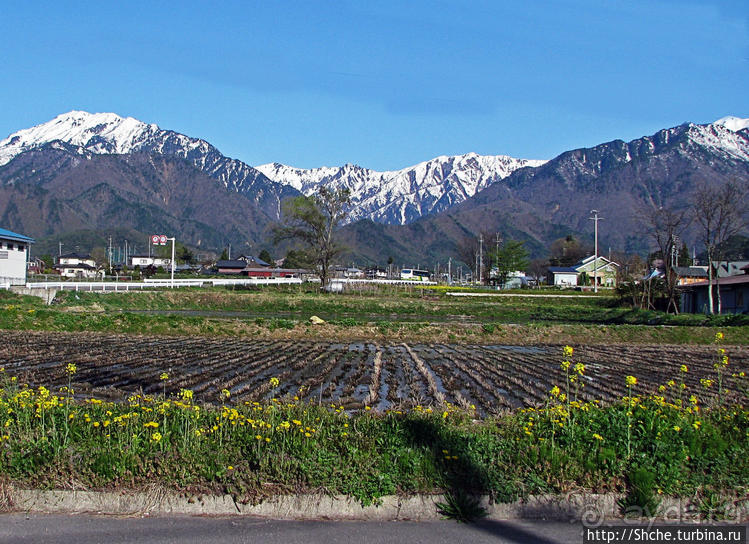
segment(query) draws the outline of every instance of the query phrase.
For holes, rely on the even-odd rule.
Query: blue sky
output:
[[[276,161],[304,168],[351,163],[377,169],[397,169],[437,156],[473,152],[548,159],[566,150],[620,138],[628,140],[688,121],[706,123],[729,114],[749,118],[749,5],[743,0],[633,0],[369,2],[161,2],[7,2],[0,18],[0,138],[69,110],[110,111],[208,140],[225,154],[255,164]]]

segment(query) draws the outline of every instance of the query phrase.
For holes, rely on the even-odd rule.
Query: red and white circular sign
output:
[[[160,238],[160,242],[163,246],[164,245],[167,243],[167,236],[165,235],[161,235]]]
[[[152,235],[151,240],[153,245],[154,244],[158,244],[160,239],[159,235]]]

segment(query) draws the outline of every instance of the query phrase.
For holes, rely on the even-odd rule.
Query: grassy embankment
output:
[[[119,293],[88,293],[62,292],[53,306],[46,306],[39,299],[0,293],[0,328],[23,330],[88,331],[140,334],[245,336],[256,338],[295,338],[342,340],[379,339],[385,341],[464,342],[524,344],[557,343],[710,343],[716,326],[725,330],[730,344],[749,344],[749,319],[745,316],[670,315],[621,307],[609,296],[541,298],[510,297],[472,298],[447,296],[444,289],[385,289],[369,292],[329,295],[297,289],[269,288],[257,290],[191,289]],[[314,314],[328,321],[323,325],[311,325],[308,320]]]
[[[628,395],[613,404],[575,401],[586,368],[576,363],[570,347],[564,355],[565,382],[550,391],[546,406],[477,421],[473,413],[447,406],[377,414],[367,409],[349,415],[339,407],[300,403],[295,397],[275,399],[267,404],[233,402],[224,391],[213,405],[194,405],[191,391],[183,390],[174,398],[131,396],[128,403],[74,402],[67,386],[58,391],[28,388],[0,371],[0,484],[39,488],[162,488],[191,493],[229,493],[242,502],[277,494],[312,491],[351,495],[366,505],[387,494],[448,491],[460,506],[464,493],[489,493],[499,503],[536,493],[563,493],[575,490],[628,492],[622,505],[653,509],[662,495],[695,496],[702,511],[721,512],[745,494],[749,481],[749,412],[745,407],[747,398],[746,377],[730,375],[730,363],[716,345],[716,370],[704,378],[700,391],[683,388],[686,366],[654,395],[645,397],[638,389],[636,376],[627,377]],[[718,392],[726,380],[737,380],[744,394],[728,403]],[[74,389],[76,368],[71,364],[60,367]],[[273,377],[264,387],[271,391],[282,385]],[[174,378],[163,374],[164,384]]]

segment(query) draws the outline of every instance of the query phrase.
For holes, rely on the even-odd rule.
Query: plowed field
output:
[[[228,389],[234,402],[298,396],[305,400],[332,403],[353,409],[368,405],[377,410],[434,405],[447,402],[466,407],[473,404],[482,415],[517,407],[543,404],[554,384],[564,388],[561,346],[524,346],[388,343],[339,343],[292,341],[259,341],[197,337],[190,338],[35,332],[0,332],[0,366],[23,383],[57,388],[67,385],[66,363],[77,364],[74,387],[78,396],[120,399],[135,391],[158,395],[164,386],[170,395],[182,388],[193,390],[197,401],[218,402],[221,389]],[[626,395],[625,375],[638,377],[637,394],[654,392],[660,384],[683,377],[692,390],[704,391],[699,380],[715,373],[716,350],[713,346],[600,345],[575,347],[574,361],[586,364],[581,397],[606,400]],[[728,347],[730,362],[727,372],[749,371],[749,348]],[[726,384],[729,394],[736,394],[735,383],[729,379]],[[279,387],[271,387],[270,377],[278,377]],[[158,380],[163,371],[170,375],[166,383]],[[679,373],[682,363],[690,368],[686,374]]]

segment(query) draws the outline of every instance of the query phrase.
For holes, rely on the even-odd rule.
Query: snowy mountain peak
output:
[[[130,153],[142,139],[144,134],[151,133],[159,130],[156,125],[149,125],[130,117],[123,118],[113,113],[90,113],[83,111],[72,111],[60,115],[45,123],[14,133],[0,142],[0,165],[7,163],[16,155],[22,152],[56,140],[60,140],[70,144],[85,147],[96,153]]]
[[[60,115],[45,123],[12,134],[0,142],[0,167],[20,154],[57,141],[77,147],[94,154],[126,154],[140,152],[175,156],[188,160],[196,167],[217,180],[226,187],[244,194],[258,202],[269,215],[278,217],[281,199],[292,189],[273,183],[258,171],[242,162],[225,156],[205,140],[194,138],[169,130],[164,130],[153,124],[148,124],[131,117],[122,117],[113,113],[91,113],[83,111],[72,111]]]
[[[749,118],[741,118],[733,116],[727,116],[718,120],[713,123],[715,125],[722,125],[732,131],[737,132],[741,130],[749,128]]]
[[[350,164],[339,167],[323,167],[311,169],[301,169],[274,163],[255,167],[273,181],[293,187],[307,196],[312,194],[322,185],[350,189],[352,203],[350,213],[350,221],[367,218],[379,222],[401,224],[408,223],[428,214],[436,213],[465,200],[486,187],[506,177],[518,168],[539,166],[547,161],[520,159],[502,155],[488,156],[469,153],[456,156],[441,156],[400,170],[390,171],[377,171]]]

